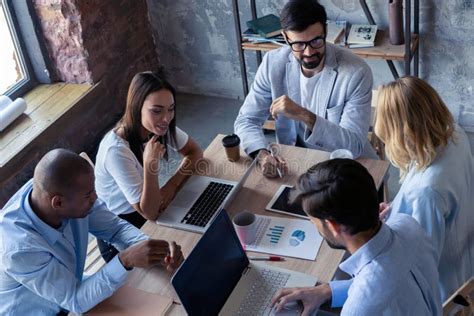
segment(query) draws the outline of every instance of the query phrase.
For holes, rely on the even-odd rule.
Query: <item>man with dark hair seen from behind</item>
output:
[[[56,149],[47,153],[36,166],[33,179],[27,182],[7,203],[0,214],[0,315],[46,315],[65,314],[69,311],[76,313],[84,313],[109,296],[125,283],[129,270],[135,267],[147,268],[156,265],[163,265],[169,270],[173,270],[182,262],[182,254],[179,246],[172,242],[150,239],[136,228],[118,217],[108,210],[103,202],[97,199],[94,187],[94,174],[93,169],[86,160],[73,152],[62,149]],[[119,254],[95,274],[83,278],[83,273],[87,250],[89,232],[96,236],[109,241],[122,250]]]
[[[340,264],[340,269],[352,276],[351,280],[335,281],[309,288],[285,288],[278,291],[272,300],[278,311],[290,301],[300,300],[304,306],[303,315],[310,315],[323,303],[332,299],[332,307],[342,307],[341,315],[442,315],[441,302],[434,248],[421,226],[410,216],[403,214],[392,216],[388,222],[384,223],[379,220],[379,208],[375,184],[369,172],[358,162],[348,159],[333,159],[315,165],[299,178],[294,196],[295,200],[300,201],[304,210],[330,247],[348,251],[352,255]]]
[[[326,42],[326,13],[324,7],[315,0],[289,0],[281,12],[281,26],[288,46],[268,52],[264,57],[254,81],[234,124],[235,133],[241,138],[243,148],[252,158],[258,155],[259,163],[264,175],[271,177],[277,176],[276,167],[286,170],[287,162],[277,153],[273,156],[269,154],[268,145],[261,128],[270,115],[275,119],[275,129],[278,143],[316,149],[329,152],[343,148],[351,151],[354,157],[378,158],[367,139],[371,114],[372,86],[373,82],[371,70],[365,62],[347,49]]]

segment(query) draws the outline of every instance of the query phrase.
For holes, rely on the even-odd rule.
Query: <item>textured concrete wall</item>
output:
[[[94,90],[79,101],[74,108],[60,118],[23,150],[16,158],[0,169],[0,206],[2,206],[15,191],[32,176],[33,169],[40,158],[49,150],[58,147],[68,148],[77,152],[84,151],[92,153],[103,135],[121,116],[125,107],[125,99],[130,80],[136,72],[158,68],[158,60],[148,18],[148,11],[145,0],[104,0],[98,1],[76,0],[41,0],[40,18],[54,16],[59,25],[74,25],[74,36],[68,40],[75,42],[67,44],[74,48],[60,49],[62,41],[49,41],[49,51],[57,52],[56,66],[60,68],[61,53],[66,58],[73,56],[70,60],[74,60],[79,63],[70,69],[87,71],[87,81],[100,82]],[[54,25],[43,22],[42,25],[49,25],[44,30],[45,36],[60,38],[69,34],[70,29],[59,27],[54,31]],[[74,14],[64,14],[64,5],[68,12],[77,12]],[[53,37],[50,32],[57,33]],[[71,19],[75,21],[62,21]]]
[[[241,93],[240,82],[240,71],[233,27],[232,7],[230,1],[200,0],[164,0],[160,1],[148,0],[151,23],[157,44],[157,51],[161,62],[172,76],[172,81],[180,91],[201,94],[237,97]]]
[[[211,95],[218,95],[236,98],[242,96],[240,72],[232,12],[232,0],[164,0],[158,1],[148,0],[151,21],[161,63],[172,73],[172,79],[180,91]],[[449,106],[455,117],[466,129],[474,133],[474,60],[471,53],[474,48],[474,0],[421,0],[420,7],[421,35],[420,76],[428,81],[438,90]],[[327,10],[330,19],[344,19],[353,23],[367,23],[358,0],[320,0]],[[387,0],[369,0],[368,4],[379,27],[387,28]],[[376,85],[393,79],[385,61],[369,61],[373,71]],[[286,0],[261,0],[256,2],[259,16],[270,13],[279,14]],[[250,18],[249,0],[239,0],[242,25]],[[254,54],[246,52],[250,83],[256,70],[256,64]],[[402,72],[402,64],[397,64],[398,69]]]

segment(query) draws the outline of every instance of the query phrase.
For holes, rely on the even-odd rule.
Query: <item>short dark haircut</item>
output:
[[[290,31],[301,32],[305,30],[310,26],[318,22],[322,24],[326,35],[326,27],[327,15],[324,7],[316,0],[291,0],[286,3],[281,13],[280,18],[282,28],[286,31]]]
[[[74,192],[77,188],[77,181],[80,176],[84,174],[93,174],[93,168],[87,161],[76,153],[66,149],[58,148],[50,151],[42,157],[36,166],[34,172],[34,180],[35,186],[39,186],[43,191],[54,194]]]
[[[333,159],[316,164],[313,166],[304,174],[299,177],[296,189],[293,195],[294,199],[302,203],[303,210],[310,216],[323,220],[332,220],[345,226],[349,234],[353,235],[359,232],[366,231],[377,226],[379,222],[379,207],[378,196],[374,180],[366,168],[356,161],[349,159]]]

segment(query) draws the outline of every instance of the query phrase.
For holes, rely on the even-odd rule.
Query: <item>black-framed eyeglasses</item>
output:
[[[312,48],[314,49],[318,49],[324,46],[325,44],[325,37],[321,36],[318,36],[313,39],[309,41],[300,41],[290,42],[287,38],[287,43],[290,45],[291,49],[295,52],[301,52],[305,50],[308,45]]]

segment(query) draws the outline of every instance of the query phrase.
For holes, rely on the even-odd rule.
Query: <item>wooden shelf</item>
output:
[[[405,44],[398,45],[394,45],[390,44],[388,31],[378,30],[376,39],[374,47],[366,48],[357,48],[351,49],[355,54],[361,57],[366,58],[372,58],[388,60],[395,60],[404,61],[406,56],[405,55]],[[418,48],[419,40],[419,36],[416,34],[412,34],[411,43],[411,56],[415,53]]]
[[[270,43],[254,43],[246,41],[243,41],[242,44],[242,49],[246,50],[263,51],[268,51],[282,47],[282,46],[276,44]]]
[[[350,49],[353,53],[363,58],[405,61],[405,44],[397,45],[393,45],[389,43],[388,31],[378,30],[374,47],[366,48],[358,48]],[[268,51],[279,48],[282,46],[271,43],[253,43],[246,41],[242,43],[242,49],[246,50],[263,51]],[[412,56],[417,51],[419,43],[419,36],[416,34],[412,34],[411,47]]]
[[[388,31],[378,30],[375,43],[375,47],[365,48],[356,48],[350,49],[353,53],[363,58],[383,60],[387,63],[394,79],[401,77],[393,61],[399,61],[403,63],[404,75],[413,75],[417,78],[419,71],[419,53],[420,39],[419,26],[420,22],[419,15],[419,0],[413,0],[413,7],[410,0],[406,0],[407,4],[404,8],[404,34],[405,38],[411,37],[410,42],[406,41],[401,45],[391,45],[389,41]],[[262,60],[261,52],[276,49],[282,46],[272,43],[254,43],[243,40],[240,19],[239,0],[232,0],[233,8],[233,13],[240,65],[244,95],[246,96],[249,91],[246,63],[244,54],[244,50],[256,52],[257,63],[259,66]],[[361,9],[363,10],[369,24],[373,25],[377,24],[373,17],[365,0],[359,0]],[[257,18],[256,0],[249,0],[253,20]]]

